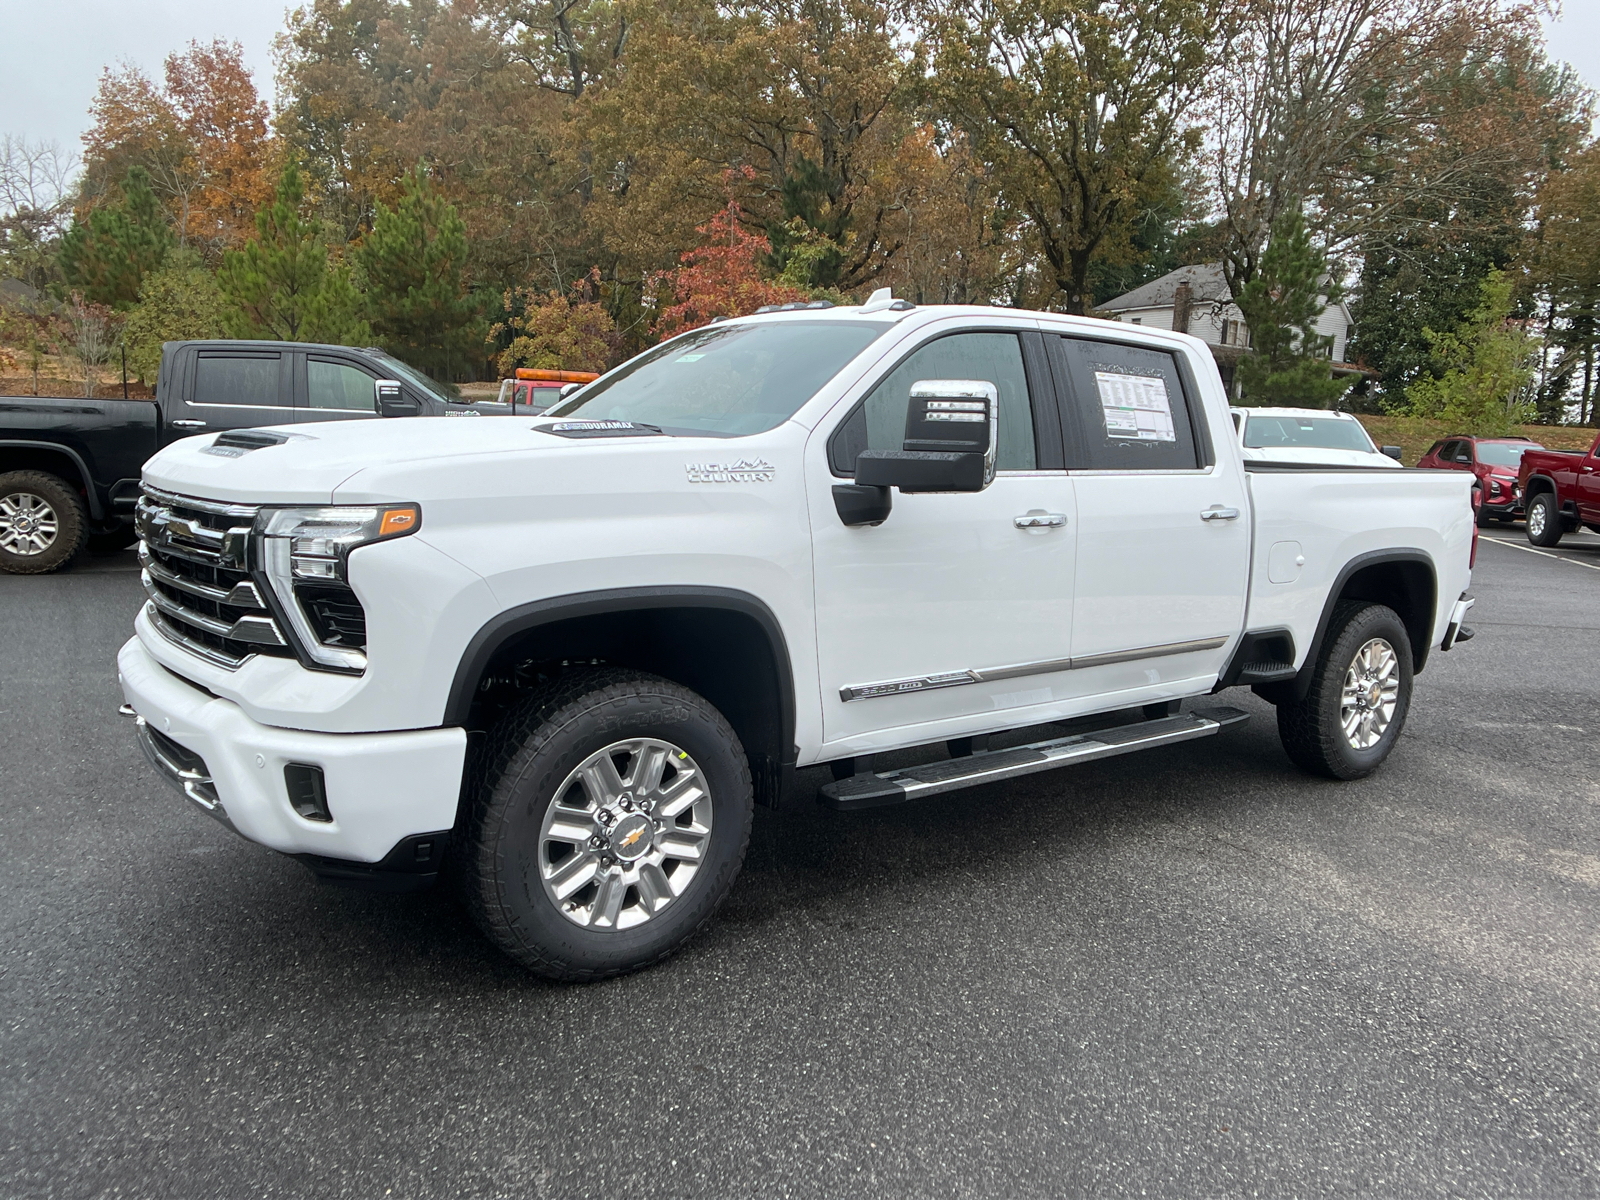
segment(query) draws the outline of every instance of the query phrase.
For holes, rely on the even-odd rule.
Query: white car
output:
[[[328,878],[394,890],[432,883],[449,849],[480,927],[514,959],[553,979],[597,979],[653,963],[687,939],[723,901],[743,861],[753,809],[797,797],[796,768],[832,766],[819,799],[838,810],[872,807],[1215,734],[1248,716],[1208,699],[1219,688],[1247,685],[1276,705],[1283,746],[1302,768],[1343,780],[1373,772],[1393,747],[1429,653],[1461,641],[1475,525],[1464,472],[1363,473],[1243,458],[1209,349],[1190,335],[997,307],[914,307],[882,293],[858,307],[796,307],[710,324],[646,351],[534,418],[305,424],[186,438],[147,462],[137,517],[147,598],[118,660],[121,687],[150,763],[206,813]],[[990,736],[1096,716],[1096,731],[1060,730],[989,749]],[[915,765],[876,769],[886,752]]]
[[[1244,457],[1248,460],[1364,467],[1399,468],[1401,448],[1397,446],[1376,447],[1359,420],[1350,414],[1319,409],[1234,407],[1230,409]]]

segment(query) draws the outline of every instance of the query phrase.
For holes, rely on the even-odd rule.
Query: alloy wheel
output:
[[[548,806],[540,831],[538,867],[545,894],[563,916],[581,927],[603,931],[627,930],[660,915],[685,892],[705,858],[711,833],[712,803],[702,770],[682,748],[660,739],[640,738],[612,743],[587,757],[567,777]]]
[[[0,549],[22,557],[31,557],[45,553],[55,543],[59,530],[59,520],[55,509],[43,498],[33,493],[16,492],[0,497]]]
[[[1340,722],[1347,741],[1354,750],[1368,750],[1381,740],[1393,719],[1398,700],[1400,684],[1400,663],[1392,645],[1384,638],[1373,638],[1364,643],[1356,653],[1346,672],[1340,699]]]
[[[1537,538],[1543,535],[1547,518],[1547,507],[1542,504],[1536,503],[1528,508],[1526,517],[1528,534],[1533,538]]]

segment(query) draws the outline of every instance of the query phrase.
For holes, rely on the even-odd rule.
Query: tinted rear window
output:
[[[200,355],[196,367],[193,403],[199,404],[279,407],[280,356],[275,353],[255,355]]]

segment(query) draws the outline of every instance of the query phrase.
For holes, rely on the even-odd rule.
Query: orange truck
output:
[[[514,377],[502,380],[498,401],[509,405],[513,414],[523,409],[536,415],[554,405],[564,392],[575,385],[585,384],[598,378],[598,373],[550,369],[516,368]]]

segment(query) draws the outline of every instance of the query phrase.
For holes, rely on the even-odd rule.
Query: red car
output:
[[[1588,451],[1541,451],[1527,456],[1520,466],[1520,488],[1528,503],[1527,535],[1531,544],[1554,547],[1565,533],[1575,530],[1580,523],[1600,533],[1600,435],[1595,441]]]
[[[1479,525],[1486,525],[1492,520],[1509,523],[1524,515],[1523,493],[1518,483],[1519,468],[1524,451],[1543,450],[1542,446],[1525,437],[1488,438],[1468,435],[1455,435],[1435,443],[1416,465],[1421,468],[1450,469],[1474,472],[1481,484],[1483,501],[1478,514]]]

